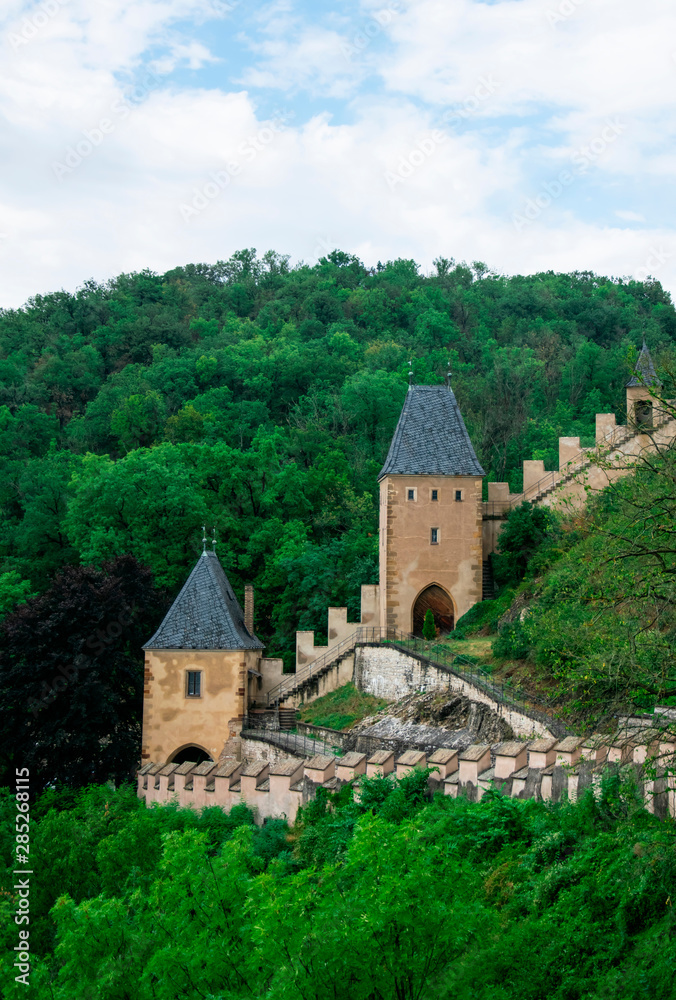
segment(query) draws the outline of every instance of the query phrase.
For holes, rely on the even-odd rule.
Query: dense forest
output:
[[[156,586],[175,593],[200,550],[201,525],[216,526],[220,557],[241,597],[245,580],[257,587],[257,629],[271,654],[292,655],[295,628],[324,629],[327,604],[344,604],[357,616],[360,583],[377,581],[376,478],[400,410],[411,364],[414,382],[441,382],[450,366],[454,388],[488,480],[506,480],[519,489],[522,458],[539,457],[556,467],[559,434],[593,438],[595,412],[614,411],[623,420],[624,388],[630,357],[645,335],[655,357],[670,353],[676,339],[676,311],[659,283],[603,278],[587,273],[501,277],[482,265],[438,259],[433,274],[425,277],[413,260],[397,260],[369,269],[354,257],[335,250],[315,266],[290,267],[286,257],[246,249],[215,265],[190,265],[159,275],[149,272],[123,275],[102,286],[89,281],[77,292],[35,296],[23,309],[0,312],[0,613],[49,587],[57,571],[74,564],[97,565],[128,553],[151,570]]]
[[[36,872],[31,900],[31,995],[43,1000],[324,1000],[650,1000],[671,998],[676,957],[676,860],[673,821],[662,822],[645,811],[632,788],[609,774],[596,799],[590,790],[578,804],[509,799],[491,791],[478,804],[441,795],[427,802],[427,772],[414,772],[397,785],[388,779],[362,779],[359,804],[348,785],[335,797],[322,791],[290,831],[280,819],[257,829],[244,805],[226,814],[215,808],[198,813],[169,806],[146,807],[129,788],[94,787],[77,793],[47,793],[34,805],[33,866]],[[14,903],[11,890],[0,897],[4,914],[0,964],[5,998],[24,997],[25,985],[14,982],[11,964],[17,932],[9,918]],[[14,805],[4,794],[0,799],[2,858],[10,855]],[[2,884],[10,887],[16,878],[8,870]]]
[[[256,585],[257,629],[270,652],[291,656],[296,627],[324,629],[327,604],[344,604],[357,615],[359,584],[377,580],[377,478],[409,381],[440,383],[448,372],[487,477],[519,489],[522,458],[536,457],[555,468],[559,434],[593,439],[595,412],[623,413],[626,376],[644,335],[656,360],[673,373],[676,313],[661,285],[575,274],[504,278],[481,266],[439,259],[431,277],[403,259],[370,269],[337,251],[313,267],[290,268],[285,257],[242,251],[226,263],[131,275],[32,300],[22,310],[0,312],[0,504],[0,767],[4,785],[19,759],[31,770],[31,993],[43,1000],[234,1000],[265,996],[273,1000],[634,1000],[671,996],[676,957],[674,824],[647,813],[637,789],[615,772],[578,803],[513,800],[491,791],[478,803],[427,794],[427,773],[362,781],[358,802],[347,785],[335,797],[322,790],[290,830],[281,819],[256,828],[248,808],[192,810],[144,805],[127,780],[139,749],[140,651],[201,549],[202,524],[216,527],[219,555],[241,597],[245,580]],[[525,686],[575,724],[603,724],[618,709],[676,702],[673,644],[676,637],[675,452],[671,447],[568,517],[525,505],[511,512],[494,563],[499,595],[472,608],[448,642],[460,652],[479,632],[493,653],[484,667]],[[0,829],[3,996],[23,996],[11,965],[16,940],[13,847],[15,800],[0,787]]]

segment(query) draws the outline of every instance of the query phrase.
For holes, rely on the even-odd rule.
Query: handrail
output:
[[[267,703],[269,707],[281,699],[284,694],[298,687],[330,663],[351,651],[364,633],[373,632],[375,628],[361,627],[344,640],[332,647],[301,670],[289,675],[267,693]]]
[[[370,626],[361,627],[340,643],[328,650],[299,673],[290,675],[267,695],[269,706],[281,701],[285,695],[295,690],[359,644],[386,643],[404,652],[425,660],[460,678],[469,681],[499,702],[521,711],[530,717],[539,715],[558,726],[563,733],[566,727],[557,721],[549,710],[530,707],[528,702],[509,684],[495,682],[489,672],[481,668],[470,658],[454,651],[448,651],[431,646],[429,642],[393,628]]]

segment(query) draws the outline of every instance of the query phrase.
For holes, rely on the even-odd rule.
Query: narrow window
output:
[[[460,490],[456,490],[455,493],[455,501],[457,502],[461,502],[462,500],[462,491]]]
[[[430,543],[433,544],[438,544],[439,540],[439,528],[431,528]]]
[[[187,671],[187,697],[201,697],[201,671]]]
[[[432,490],[431,491],[431,501],[438,501],[438,490],[434,489]]]
[[[408,489],[408,500],[410,501],[414,501],[415,499],[415,489]]]

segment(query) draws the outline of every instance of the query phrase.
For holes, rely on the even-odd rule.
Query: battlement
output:
[[[395,760],[394,751],[380,750],[370,756],[352,752],[343,757],[320,754],[309,760],[289,757],[273,762],[262,760],[173,764],[147,763],[137,771],[138,794],[147,804],[177,801],[180,806],[198,809],[216,805],[226,811],[243,802],[253,811],[256,822],[262,824],[267,818],[284,818],[292,824],[300,808],[314,798],[320,786],[335,792],[344,784],[351,784],[358,798],[361,778],[382,775],[397,781],[414,770],[434,769],[429,779],[429,789],[454,797],[461,795],[478,802],[489,789],[498,789],[510,797],[558,800],[565,794],[573,801],[586,787],[597,786],[606,767],[632,768],[643,787],[646,808],[660,816],[676,816],[676,775],[666,773],[676,765],[676,733],[672,730],[647,729],[636,732],[626,729],[613,734],[594,734],[586,739],[571,736],[561,739],[512,740],[495,744],[474,744],[461,751],[442,747],[429,756],[415,748],[404,752]]]
[[[588,488],[597,491],[629,473],[641,455],[653,453],[659,448],[669,446],[676,438],[676,420],[671,407],[666,408],[643,387],[627,389],[629,418],[626,425],[618,425],[614,413],[596,414],[595,444],[590,447],[581,447],[580,437],[560,437],[558,470],[545,470],[544,460],[523,460],[523,492],[511,494],[508,483],[488,482],[488,500],[483,503],[483,558],[496,550],[498,537],[504,520],[512,510],[523,502],[566,509],[578,509],[586,503]]]

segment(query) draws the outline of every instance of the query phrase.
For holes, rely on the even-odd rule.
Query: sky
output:
[[[401,257],[415,259],[427,274],[438,256],[485,263],[500,274],[585,270],[616,276],[655,277],[676,293],[676,5],[673,0],[370,0],[253,2],[237,0],[2,0],[0,30],[0,308],[18,307],[32,296],[149,268],[160,273],[181,264],[224,260],[241,248],[272,249],[311,264],[335,247],[356,255],[368,265]]]

